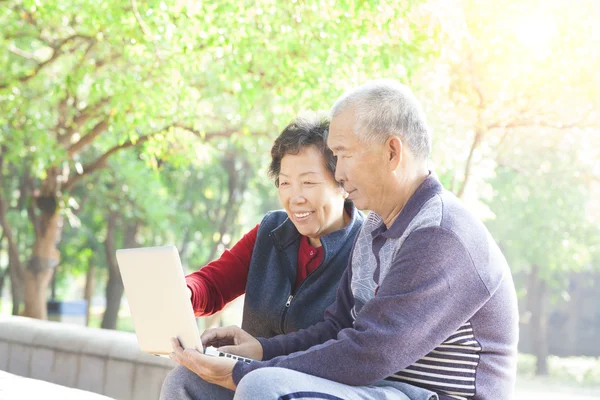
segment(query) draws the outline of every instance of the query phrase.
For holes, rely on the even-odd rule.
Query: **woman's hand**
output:
[[[219,351],[249,358],[259,361],[262,360],[263,354],[262,346],[258,340],[237,326],[229,326],[229,327],[209,329],[204,332],[201,337],[202,344],[206,347],[211,346],[216,347]]]

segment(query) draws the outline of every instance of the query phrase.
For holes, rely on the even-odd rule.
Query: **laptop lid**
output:
[[[184,273],[176,246],[162,246],[156,247],[125,249],[117,250],[116,255],[138,342],[142,351],[153,354],[164,355],[172,353],[171,337],[177,337],[184,348],[194,348],[201,352],[203,351],[199,333],[193,310],[186,287]]]

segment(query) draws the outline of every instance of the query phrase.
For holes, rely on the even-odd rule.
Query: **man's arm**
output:
[[[262,362],[248,364],[236,363],[233,372],[233,378],[236,384],[250,371],[263,367],[283,367],[342,383],[352,385],[368,385],[383,379],[405,368],[424,356],[444,341],[475,313],[490,298],[490,293],[481,281],[468,253],[458,238],[452,233],[440,228],[426,228],[414,232],[407,238],[374,298],[367,302],[357,316],[353,328],[342,329],[336,338],[304,351]]]

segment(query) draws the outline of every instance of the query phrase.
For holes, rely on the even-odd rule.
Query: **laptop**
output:
[[[183,270],[176,246],[167,246],[126,249],[117,249],[116,256],[130,310],[137,339],[141,350],[150,354],[166,356],[172,352],[171,338],[177,337],[184,349],[195,349],[204,354],[231,358],[249,363],[251,359],[219,352],[213,348],[204,349],[188,293]]]

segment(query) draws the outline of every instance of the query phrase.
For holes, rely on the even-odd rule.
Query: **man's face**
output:
[[[382,186],[385,182],[386,167],[384,146],[376,143],[368,144],[363,143],[354,133],[355,118],[353,110],[350,108],[333,118],[330,125],[327,144],[337,158],[335,178],[339,182],[343,183],[344,188],[349,194],[348,199],[353,201],[358,209],[377,210],[377,206],[381,201],[384,191]]]

